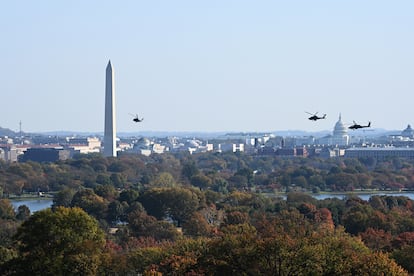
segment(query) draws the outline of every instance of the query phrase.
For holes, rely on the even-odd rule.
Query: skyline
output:
[[[163,131],[194,132],[264,132],[282,130],[324,131],[332,129],[340,113],[344,123],[350,124],[354,121],[364,125],[371,121],[373,128],[390,129],[403,129],[414,122],[412,109],[414,80],[413,26],[414,20],[411,15],[414,3],[407,1],[373,1],[337,3],[326,1],[305,2],[264,1],[253,3],[246,1],[211,1],[204,3],[191,1],[157,2],[129,1],[115,3],[100,1],[61,3],[44,1],[22,5],[14,2],[5,2],[0,13],[0,26],[3,36],[1,47],[3,65],[0,69],[0,82],[3,86],[0,127],[18,131],[20,120],[24,132],[40,132],[65,130],[83,132],[104,132],[105,69],[109,58],[116,69],[116,102],[117,132]],[[327,115],[327,119],[315,122],[309,121],[307,112]],[[137,124],[132,121],[130,113],[145,117],[145,122]]]

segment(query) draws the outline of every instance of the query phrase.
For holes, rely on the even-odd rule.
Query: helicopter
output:
[[[368,123],[368,125],[363,125],[357,124],[354,120],[354,124],[350,126],[349,125],[349,129],[355,130],[358,129],[365,128],[369,128],[371,126],[371,122]]]
[[[323,116],[317,116],[318,112],[314,113],[314,114],[309,112],[305,112],[307,113],[311,115],[313,115],[307,119],[311,120],[316,121],[320,119],[324,119],[326,118],[326,114],[323,114]]]
[[[145,119],[143,118],[139,118],[138,114],[134,114],[136,115],[130,113],[131,116],[134,116],[133,121],[136,122],[141,122]]]

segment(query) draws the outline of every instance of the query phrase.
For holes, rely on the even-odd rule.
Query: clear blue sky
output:
[[[354,120],[362,124],[372,121],[374,128],[403,129],[414,121],[414,1],[352,0],[348,1],[270,0],[247,1],[241,0],[169,1],[61,1],[42,0],[38,1],[3,1],[0,5],[0,50],[2,62],[0,69],[1,97],[0,126],[18,131],[21,119],[23,131],[103,131],[104,120],[105,68],[110,58],[115,70],[117,131],[223,131],[332,130],[341,112],[343,122],[350,123]],[[327,120],[313,122],[308,120],[305,111],[327,113]],[[137,113],[146,120],[140,124],[134,123],[129,113]]]

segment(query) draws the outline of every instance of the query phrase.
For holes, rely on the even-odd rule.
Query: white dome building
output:
[[[339,119],[335,125],[333,132],[332,140],[332,144],[340,146],[347,146],[349,143],[349,136],[347,130],[347,128],[343,123],[341,119],[341,114],[339,114]]]
[[[413,129],[412,129],[410,124],[408,124],[407,128],[403,130],[401,134],[403,137],[407,137],[412,138],[414,137],[414,133]]]
[[[141,149],[149,149],[151,145],[151,141],[147,138],[143,137],[139,139],[134,146],[134,148]]]
[[[341,119],[341,114],[339,114],[339,118],[334,127],[333,134],[331,135],[326,136],[319,139],[319,144],[327,145],[340,146],[348,146],[349,144],[349,138],[350,140],[348,133],[347,128],[343,123]]]

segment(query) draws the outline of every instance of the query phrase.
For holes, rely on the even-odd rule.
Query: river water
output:
[[[30,209],[31,213],[48,208],[50,208],[53,203],[53,200],[51,199],[32,199],[20,200],[12,199],[14,200],[10,200],[16,211],[20,205],[25,205]]]
[[[364,200],[369,200],[371,196],[384,196],[382,195],[391,196],[404,196],[409,198],[414,201],[414,194],[413,192],[409,192],[391,193],[392,192],[384,193],[360,193],[354,192],[352,193],[339,193],[319,194],[312,194],[313,197],[319,200],[321,200],[329,198],[334,198],[343,199],[350,196],[356,196]]]

